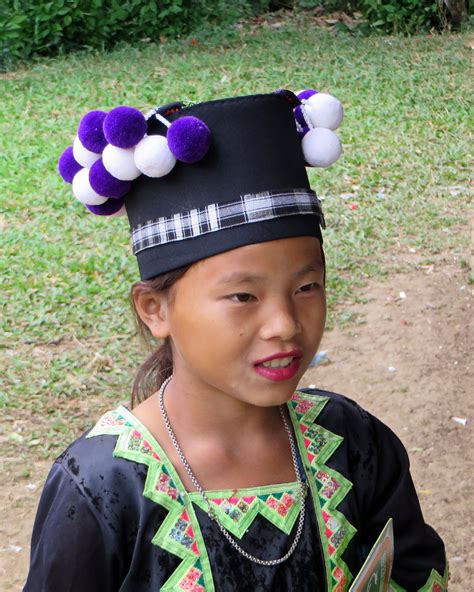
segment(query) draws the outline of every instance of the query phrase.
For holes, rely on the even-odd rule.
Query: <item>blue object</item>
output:
[[[322,363],[329,363],[330,361],[325,351],[321,351],[315,355],[310,363],[310,367],[315,367]]]

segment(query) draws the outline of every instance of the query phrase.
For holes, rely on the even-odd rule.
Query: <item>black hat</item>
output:
[[[136,180],[125,201],[131,228],[133,250],[136,255],[142,279],[146,279],[225,251],[249,244],[302,235],[321,237],[319,226],[321,220],[319,202],[310,188],[301,146],[296,130],[292,108],[283,95],[268,94],[234,98],[203,103],[184,109],[168,119],[192,115],[205,123],[211,132],[211,144],[208,152],[202,160],[193,164],[178,163],[168,175],[155,179],[143,176]],[[148,134],[157,133],[155,121],[153,116],[149,120]]]
[[[124,204],[130,223],[133,250],[137,258],[141,279],[148,279],[219,253],[250,244],[298,236],[314,236],[322,241],[321,228],[325,226],[320,203],[310,187],[306,171],[307,150],[303,156],[302,132],[295,120],[295,111],[302,102],[290,91],[278,92],[210,101],[185,107],[178,103],[155,109],[147,115],[145,134],[138,117],[125,129],[137,111],[127,107],[119,107],[107,114],[95,110],[82,119],[74,147],[63,153],[59,163],[60,174],[66,179],[65,171],[72,180],[74,194],[96,214],[112,214]],[[157,171],[149,167],[150,154],[161,148],[166,151]],[[86,197],[82,200],[84,170],[71,174],[67,166],[72,162],[87,169]],[[128,168],[117,169],[109,154],[111,150],[120,159],[135,159]],[[89,168],[77,159],[85,157],[95,158]],[[105,149],[96,141],[101,132],[105,133]],[[315,128],[310,133],[320,129],[335,136],[329,129]],[[82,125],[88,115],[90,121]]]

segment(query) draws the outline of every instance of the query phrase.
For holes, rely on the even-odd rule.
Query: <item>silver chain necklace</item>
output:
[[[292,433],[287,421],[283,410],[283,406],[278,407],[286,431],[288,436],[295,473],[299,487],[298,501],[301,505],[297,528],[294,540],[291,546],[285,555],[278,559],[270,560],[263,560],[252,555],[239,546],[235,540],[220,522],[215,511],[193,472],[179,444],[174,432],[168,415],[164,405],[164,392],[172,377],[171,375],[161,386],[158,394],[160,410],[167,430],[172,443],[189,478],[207,505],[207,513],[210,519],[216,522],[221,532],[233,547],[242,555],[249,560],[257,564],[265,566],[274,566],[282,563],[288,559],[293,553],[297,546],[301,537],[305,516],[305,504],[304,502],[307,490],[307,484],[302,480],[297,459],[296,447]]]

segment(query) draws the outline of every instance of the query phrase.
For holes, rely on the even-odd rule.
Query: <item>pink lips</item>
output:
[[[263,377],[276,382],[288,380],[294,377],[299,370],[303,356],[303,352],[300,350],[295,350],[288,352],[283,352],[275,354],[259,360],[254,365],[255,371]],[[265,362],[275,359],[283,358],[286,357],[293,357],[294,359],[288,366],[280,368],[270,367],[266,367],[262,365]]]

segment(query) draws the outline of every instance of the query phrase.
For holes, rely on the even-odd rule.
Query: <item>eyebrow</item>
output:
[[[265,281],[265,276],[253,275],[246,272],[237,271],[224,276],[219,282],[219,284],[244,283],[255,283],[259,281]],[[315,264],[308,264],[293,274],[293,278],[298,278],[310,272],[319,272],[324,271],[324,267],[322,263],[318,262]]]
[[[314,272],[318,273],[319,272],[324,271],[324,266],[322,262],[318,262],[314,264],[309,264],[305,266],[300,270],[294,274],[295,279],[296,278],[302,276],[310,272]]]
[[[222,278],[219,282],[219,284],[242,283],[254,283],[260,280],[266,279],[262,276],[254,275],[249,274],[245,272],[234,272],[227,275]]]

